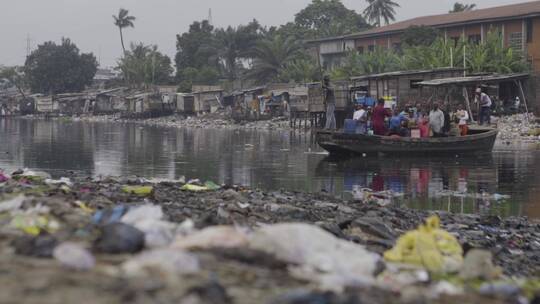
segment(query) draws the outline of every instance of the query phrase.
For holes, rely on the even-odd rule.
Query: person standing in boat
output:
[[[456,116],[459,121],[458,124],[461,136],[466,136],[468,133],[468,127],[467,123],[469,119],[469,115],[467,111],[464,108],[462,104],[458,104],[458,111],[456,112]]]
[[[336,130],[335,107],[335,91],[333,87],[330,82],[330,77],[327,75],[325,75],[323,81],[323,92],[324,100],[326,107],[326,117],[325,130]]]
[[[480,108],[479,117],[479,125],[483,125],[485,121],[489,126],[491,123],[491,111],[492,101],[491,99],[486,93],[482,92],[481,88],[477,88],[476,93],[476,98],[479,103]]]
[[[429,124],[432,131],[434,137],[444,137],[443,129],[445,121],[444,114],[439,108],[439,107],[438,103],[434,103],[432,109],[429,114]]]
[[[377,104],[373,110],[372,119],[373,130],[375,135],[379,135],[381,136],[386,135],[387,129],[385,123],[385,118],[390,116],[390,114],[388,110],[384,107],[385,102],[383,98],[379,98]]]

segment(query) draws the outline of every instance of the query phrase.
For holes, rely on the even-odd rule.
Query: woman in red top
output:
[[[377,104],[373,110],[372,118],[373,130],[375,135],[381,135],[381,136],[386,134],[387,130],[385,123],[385,118],[390,116],[390,114],[388,110],[384,108],[384,99],[380,98],[377,103]]]

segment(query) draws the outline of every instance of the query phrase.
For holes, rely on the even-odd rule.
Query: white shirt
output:
[[[436,110],[432,110],[429,115],[429,123],[432,130],[436,133],[441,133],[441,131],[444,125],[445,120],[444,119],[444,113],[439,109]]]
[[[458,110],[457,112],[457,116],[459,119],[459,125],[466,125],[468,120],[469,120],[469,115],[467,111],[465,110]]]
[[[492,103],[491,99],[487,94],[483,93],[481,93],[480,98],[480,106],[483,107],[491,107]]]
[[[363,109],[362,109],[355,111],[353,115],[353,120],[359,121],[363,119],[363,118],[366,113],[367,112]]]

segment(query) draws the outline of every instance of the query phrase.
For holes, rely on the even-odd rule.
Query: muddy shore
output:
[[[184,181],[147,180],[136,178],[110,178],[96,179],[73,176],[69,179],[49,180],[45,174],[20,173],[6,176],[0,186],[0,282],[3,287],[0,303],[150,303],[440,303],[526,303],[534,298],[540,266],[540,223],[523,217],[505,218],[412,210],[393,205],[382,207],[370,201],[344,201],[323,193],[313,194],[281,191],[267,192],[242,187],[193,182],[186,188]],[[300,278],[290,271],[291,264],[271,254],[235,243],[236,231],[256,231],[267,224],[286,223],[306,223],[323,229],[337,240],[349,242],[378,255],[391,248],[402,234],[415,228],[433,213],[440,217],[442,228],[454,235],[462,246],[465,254],[473,248],[485,249],[493,253],[493,262],[503,273],[492,281],[500,282],[491,289],[488,280],[461,282],[454,274],[436,275],[417,269],[423,278],[398,280],[405,288],[390,285],[379,272],[373,283],[350,286],[341,291],[329,291],[310,279]],[[179,234],[191,235],[209,228],[229,227],[230,232],[212,240],[214,246],[206,247],[202,236],[193,241],[200,245],[189,248],[189,258],[198,260],[197,265],[190,268],[183,253],[178,259],[182,267],[175,269],[159,267],[164,258],[132,275],[125,265],[135,265],[142,254],[154,252],[149,243],[136,247],[131,243],[115,251],[106,246],[121,246],[122,241],[114,240],[112,245],[106,242],[109,226],[119,221],[118,212],[125,215],[136,206],[160,206],[164,217],[148,231],[155,242],[161,235],[158,226],[172,227],[175,234],[169,243],[156,246],[166,251],[168,257],[179,252]],[[89,250],[75,260],[63,258],[57,249],[67,242],[79,245],[79,250]],[[89,259],[95,263],[80,264]]]

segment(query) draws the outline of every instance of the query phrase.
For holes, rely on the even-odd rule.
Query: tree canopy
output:
[[[128,10],[121,8],[119,11],[118,16],[114,15],[112,16],[114,20],[114,25],[118,27],[119,29],[122,47],[124,54],[126,51],[123,38],[123,29],[126,28],[130,27],[134,27],[134,23],[133,22],[137,19],[133,16],[130,16]]]
[[[433,27],[427,26],[411,26],[403,33],[401,37],[401,41],[405,44],[409,46],[414,46],[423,45],[427,46],[432,44],[439,36],[439,31]]]
[[[173,71],[170,58],[158,51],[157,45],[145,45],[142,43],[137,44],[131,44],[130,50],[126,52],[124,57],[119,62],[118,67],[130,85],[137,86],[147,86],[158,84],[166,84],[170,82]]]
[[[362,16],[353,10],[346,8],[340,0],[313,0],[313,2],[296,14],[295,19],[296,30],[301,31],[305,38],[320,38],[348,34],[364,30],[370,27]],[[289,30],[293,28],[292,24],[285,25]]]
[[[454,3],[453,9],[448,12],[451,13],[455,13],[459,12],[470,11],[476,8],[476,4],[463,4],[459,2],[455,2],[457,3]]]
[[[50,93],[79,92],[92,83],[93,78],[97,70],[98,63],[95,56],[91,53],[81,53],[75,44],[70,39],[62,38],[62,42],[58,45],[54,42],[50,41],[40,45],[27,58],[25,63],[24,70],[31,91],[35,93]]]
[[[364,10],[364,14],[367,20],[373,25],[379,27],[383,25],[382,21],[384,21],[384,24],[388,25],[390,22],[395,20],[395,14],[396,16],[395,8],[401,7],[399,4],[391,0],[367,0],[369,6]]]

